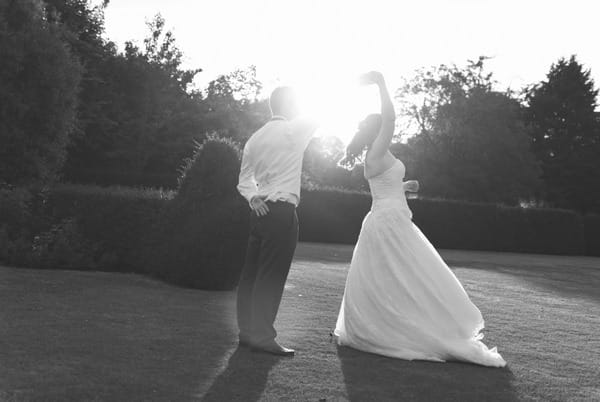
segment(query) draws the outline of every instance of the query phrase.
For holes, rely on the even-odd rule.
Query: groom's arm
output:
[[[254,179],[254,174],[253,167],[251,161],[251,155],[248,142],[246,144],[243,151],[241,166],[237,188],[240,194],[251,204],[253,196],[254,197],[258,195],[256,183]]]
[[[306,148],[313,137],[314,136],[319,125],[317,121],[313,119],[303,118],[298,118],[292,121],[292,128],[294,137],[299,139],[302,147]]]

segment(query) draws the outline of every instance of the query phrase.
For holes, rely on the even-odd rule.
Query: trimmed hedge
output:
[[[202,144],[198,144],[193,157],[185,162],[178,192],[168,208],[152,230],[144,249],[145,264],[150,273],[168,281],[184,286],[207,289],[219,290],[232,289],[237,285],[245,254],[248,234],[249,216],[247,203],[238,195],[236,187],[240,168],[240,151],[236,144],[228,140],[211,137]]]
[[[145,238],[152,229],[154,224],[169,206],[174,193],[148,189],[138,189],[122,187],[103,187],[83,185],[60,185],[50,190],[46,203],[46,214],[56,221],[74,218],[84,239],[93,243],[97,249],[94,260],[103,262],[102,269],[131,272],[143,272],[144,270],[140,263],[142,245]]]
[[[585,239],[586,255],[595,256],[600,256],[600,215],[587,215],[584,217]]]
[[[510,207],[491,204],[470,203],[455,201],[417,199],[408,201],[413,213],[413,220],[435,246],[441,248],[555,254],[580,255],[584,253],[583,223],[581,217],[574,212],[565,210]]]
[[[353,192],[334,189],[305,190],[301,193],[301,201],[297,210],[299,221],[299,237],[301,241],[324,243],[330,243],[355,244],[364,218],[371,206],[371,198],[369,194],[358,192]]]
[[[585,250],[584,243],[583,220],[578,214],[567,210],[508,207],[496,205],[444,200],[418,199],[409,199],[409,205],[413,213],[413,221],[425,234],[435,247],[442,248],[558,254],[583,254]],[[300,239],[304,241],[354,244],[357,240],[363,218],[370,209],[371,199],[369,194],[332,190],[320,190],[318,191],[304,191],[298,212],[300,219]]]
[[[249,210],[246,201],[237,194],[236,186],[240,165],[240,149],[227,139],[211,138],[198,145],[193,157],[185,161],[177,193],[158,190],[77,185],[58,185],[49,191],[37,189],[0,189],[0,259],[11,264],[48,268],[93,269],[146,273],[179,285],[205,289],[231,289],[236,286],[243,263],[247,239]],[[409,204],[413,212],[413,220],[436,247],[443,248],[558,254],[579,254],[600,255],[600,216],[592,215],[582,217],[574,212],[555,209],[522,208],[444,200],[410,199]],[[366,193],[323,188],[303,190],[298,212],[300,219],[300,241],[355,244],[364,217],[370,209],[371,197]]]
[[[41,195],[26,189],[0,189],[0,260],[15,265],[43,268],[59,268],[147,273],[175,284],[204,289],[233,289],[237,284],[246,249],[249,213],[247,204],[237,193],[236,187],[240,164],[240,151],[234,143],[224,139],[210,138],[205,143],[197,145],[195,155],[184,164],[178,193],[158,190],[77,185],[59,185]]]

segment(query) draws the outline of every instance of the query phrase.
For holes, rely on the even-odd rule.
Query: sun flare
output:
[[[302,114],[315,119],[319,122],[320,127],[318,131],[318,136],[337,136],[345,145],[349,142],[356,131],[357,125],[367,114],[379,112],[379,100],[376,88],[359,86],[355,77],[348,79],[325,78],[317,81],[313,76],[305,80],[300,80],[294,84],[300,100]]]

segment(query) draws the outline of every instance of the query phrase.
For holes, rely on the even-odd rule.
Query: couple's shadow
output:
[[[442,363],[419,361],[409,361],[384,357],[337,345],[337,354],[340,360],[347,393],[349,401],[430,401],[515,401],[519,400],[511,382],[514,376],[508,368],[489,368],[463,363]]]
[[[238,347],[230,357],[224,370],[215,380],[203,397],[201,401],[245,401],[250,402],[257,401],[262,397],[267,381],[270,372],[282,357],[267,354],[252,352],[248,348]]]

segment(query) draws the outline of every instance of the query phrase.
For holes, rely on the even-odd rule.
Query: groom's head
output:
[[[272,115],[282,116],[288,119],[292,119],[297,116],[299,112],[298,103],[294,89],[291,87],[286,86],[276,87],[271,94],[269,101],[269,105],[272,113]]]

